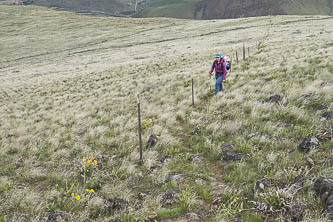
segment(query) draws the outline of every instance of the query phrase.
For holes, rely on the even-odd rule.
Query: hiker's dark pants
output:
[[[222,84],[223,76],[221,75],[215,75],[216,80],[215,89],[215,95],[216,97],[217,93],[224,90],[223,83]]]

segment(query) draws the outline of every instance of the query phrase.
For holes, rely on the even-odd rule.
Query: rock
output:
[[[140,200],[144,200],[148,195],[148,193],[146,192],[140,192],[138,195],[138,199]]]
[[[206,184],[206,181],[200,178],[199,178],[195,180],[195,183],[199,185],[201,185],[201,186]]]
[[[333,194],[331,194],[328,198],[325,205],[325,209],[331,219],[333,219]]]
[[[328,111],[330,112],[326,112],[322,114],[322,117],[327,120],[329,120],[333,118],[333,111]]]
[[[289,213],[291,221],[290,219],[290,221],[294,222],[298,222],[303,221],[304,214],[304,210],[301,204],[297,203],[293,205],[289,208],[289,210],[288,214]]]
[[[169,206],[180,202],[177,196],[178,193],[180,193],[176,190],[170,189],[168,190],[164,193],[162,195],[161,203],[163,207]]]
[[[68,213],[60,210],[57,210],[53,212],[48,212],[45,214],[45,218],[47,218],[46,222],[51,222],[68,221],[71,217],[72,216]]]
[[[185,218],[188,218],[188,221],[194,222],[198,222],[202,221],[200,217],[195,213],[191,212],[187,213],[185,216]]]
[[[319,86],[324,87],[329,87],[333,86],[333,81],[329,82],[325,82],[321,83],[321,85]]]
[[[184,176],[182,174],[179,174],[171,176],[171,178],[170,178],[172,182],[173,183],[177,183],[181,181],[182,179],[183,181]]]
[[[163,164],[167,164],[171,162],[173,159],[171,158],[166,158],[163,160]]]
[[[287,136],[283,136],[277,135],[279,136],[274,136],[273,139],[278,142],[286,141],[290,140],[288,141],[292,140],[292,138]]]
[[[304,152],[309,152],[311,150],[320,148],[320,143],[318,139],[316,137],[312,136],[313,137],[309,137],[303,140],[301,144],[299,144],[298,149],[299,151]]]
[[[272,95],[274,96],[270,96],[267,100],[266,98],[266,102],[273,103],[277,103],[281,101],[282,99],[283,98],[279,95]]]
[[[245,155],[241,153],[231,152],[225,152],[222,157],[221,160],[224,161],[237,161],[241,160],[245,158]]]
[[[13,217],[12,221],[19,222],[27,222],[31,221],[31,216],[28,214],[21,214],[21,215],[17,217]],[[46,222],[46,219],[45,220]]]
[[[155,146],[157,142],[157,138],[158,139],[156,135],[152,134],[152,136],[151,134],[148,140],[148,142],[146,146],[146,149],[149,149]]]
[[[317,195],[324,201],[325,201],[325,210],[328,214],[331,219],[333,219],[333,180],[321,177],[319,177],[315,182],[314,186],[314,190]]]
[[[20,158],[16,160],[15,163],[15,167],[17,168],[22,167],[24,163],[24,159],[22,158]]]
[[[125,208],[127,208],[128,204],[129,203],[125,200],[118,198],[109,198],[111,199],[106,199],[105,202],[106,209],[108,212],[112,212],[121,210]]]
[[[255,187],[255,191],[262,192],[264,192],[267,187],[269,187],[269,185],[263,181],[257,181]]]
[[[189,160],[195,163],[200,163],[204,162],[205,159],[198,154],[194,154],[196,155],[192,155]]]
[[[321,177],[320,177],[315,181],[314,186],[314,190],[317,195],[321,197],[326,193],[329,193],[325,196],[329,197],[332,193],[333,195],[333,181],[332,179],[328,179]]]
[[[235,149],[235,144],[226,144],[222,146],[221,149],[222,152],[227,151],[229,151]]]

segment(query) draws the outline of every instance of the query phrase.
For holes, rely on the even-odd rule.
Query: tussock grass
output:
[[[312,191],[313,180],[320,175],[330,175],[332,167],[332,120],[323,119],[322,113],[332,110],[332,61],[333,48],[331,44],[332,17],[279,16],[228,20],[197,21],[168,19],[135,19],[88,17],[36,7],[16,7],[0,6],[0,57],[0,198],[0,221],[16,221],[23,215],[30,220],[38,220],[57,210],[68,212],[71,220],[84,221],[91,219],[99,221],[145,221],[187,217],[187,212],[195,212],[204,221],[229,221],[237,217],[246,221],[291,220],[290,206],[297,204],[304,206],[303,221],[325,221],[319,201]],[[215,53],[220,51],[233,57],[238,49],[239,58],[243,42],[250,47],[250,55],[246,61],[234,62],[233,71],[229,73],[223,94],[215,98],[209,90],[210,85],[214,88],[207,75]],[[144,162],[140,166],[137,141],[136,92],[141,94],[144,149]],[[320,150],[306,154],[297,151],[298,144],[307,136],[318,136],[322,146]],[[242,153],[246,157],[240,161],[222,162],[223,146],[230,144],[234,147],[232,152]],[[180,202],[169,206],[163,206],[163,194],[170,189],[178,191]],[[115,210],[107,209],[107,199],[120,198],[128,203],[123,209]],[[263,181],[270,186],[260,194],[253,191],[257,181]],[[157,135],[157,145],[147,150],[145,146],[151,134]],[[195,107],[191,108],[191,75],[195,83]],[[278,94],[282,99],[273,103],[268,98]],[[71,196],[72,192],[81,197],[78,201]],[[89,193],[85,190],[94,189],[94,194]],[[315,163],[309,165],[309,158]]]

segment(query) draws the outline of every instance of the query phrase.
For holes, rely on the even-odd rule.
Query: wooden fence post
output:
[[[137,94],[137,105],[138,121],[138,128],[139,144],[140,160],[141,164],[143,160],[142,155],[142,133],[141,118],[140,101],[139,94]]]
[[[238,56],[238,52],[236,50],[236,62],[238,65],[239,61]]]
[[[192,76],[192,107],[194,107],[194,81]]]
[[[209,80],[210,90],[209,92],[211,95],[212,91],[211,82],[212,74],[210,74],[210,82]]]
[[[243,60],[246,60],[246,54],[245,56],[246,51],[245,48],[245,44],[243,42]]]

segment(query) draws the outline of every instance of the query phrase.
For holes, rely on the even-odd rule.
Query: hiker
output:
[[[224,90],[223,82],[225,82],[227,73],[226,67],[226,63],[221,53],[217,53],[219,54],[216,54],[216,59],[213,63],[210,72],[209,70],[209,74],[210,78],[215,68],[215,76],[216,80],[215,89],[215,95],[216,97],[217,93]]]

